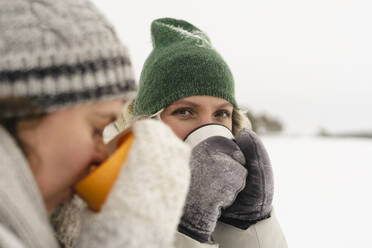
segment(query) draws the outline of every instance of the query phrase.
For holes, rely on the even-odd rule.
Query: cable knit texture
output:
[[[47,112],[67,106],[104,99],[121,98],[133,98],[136,87],[131,65],[127,49],[119,40],[112,26],[88,0],[0,0],[0,98],[19,98],[31,101],[36,105],[32,108],[24,106],[16,111],[9,107],[0,105],[0,118],[8,118],[16,116],[24,116]]]
[[[59,231],[66,230],[70,231],[57,234],[60,240],[68,247],[88,248],[95,247],[139,247],[160,248],[173,247],[177,225],[179,221],[189,186],[190,174],[188,162],[190,154],[190,148],[175,136],[169,127],[159,121],[145,120],[134,124],[133,129],[135,137],[129,155],[109,196],[100,213],[94,213],[87,209],[79,211],[79,207],[64,206],[68,211],[59,210],[59,213],[55,213],[53,218],[54,226],[59,226]],[[58,214],[70,216],[68,221]],[[76,218],[71,218],[72,211],[76,214]],[[77,241],[72,239],[79,237]]]

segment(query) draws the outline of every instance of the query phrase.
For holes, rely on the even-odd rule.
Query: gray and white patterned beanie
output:
[[[136,86],[127,49],[119,40],[112,26],[97,10],[93,4],[86,0],[0,0],[0,119],[28,116],[52,111],[64,107],[106,99],[112,99],[116,98],[127,99],[134,96],[136,90]],[[25,103],[29,102],[35,105],[32,109],[27,106],[12,108],[10,99],[21,99]]]

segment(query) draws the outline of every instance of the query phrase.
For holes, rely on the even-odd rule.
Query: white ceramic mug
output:
[[[198,144],[202,141],[210,137],[215,136],[221,136],[225,137],[229,139],[234,139],[234,137],[230,129],[223,125],[215,123],[210,123],[198,127],[194,129],[185,137],[184,141],[192,147],[196,146]]]

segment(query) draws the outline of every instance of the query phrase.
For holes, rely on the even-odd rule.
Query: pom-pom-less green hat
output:
[[[144,64],[140,78],[138,94],[134,104],[134,115],[148,115],[156,113],[163,108],[180,99],[191,96],[200,95],[205,95],[219,97],[225,99],[237,107],[234,95],[234,82],[232,74],[229,68],[223,59],[211,45],[211,43],[207,35],[199,29],[186,21],[169,18],[164,18],[153,21],[151,28],[153,46],[153,50]]]

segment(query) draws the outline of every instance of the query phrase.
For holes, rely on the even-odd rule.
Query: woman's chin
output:
[[[52,199],[49,198],[49,200],[45,201],[46,207],[49,214],[51,214],[55,209],[57,207],[61,204],[71,201],[75,193],[74,192],[72,188],[71,188],[67,190],[66,190],[62,193]]]
[[[74,188],[69,188],[69,189],[65,191],[61,197],[61,203],[67,202],[71,200],[72,200],[73,197],[75,193],[73,189]]]
[[[70,188],[68,192],[67,191],[67,196],[68,200],[71,200],[73,197],[75,193],[76,192],[72,189],[74,188]]]

